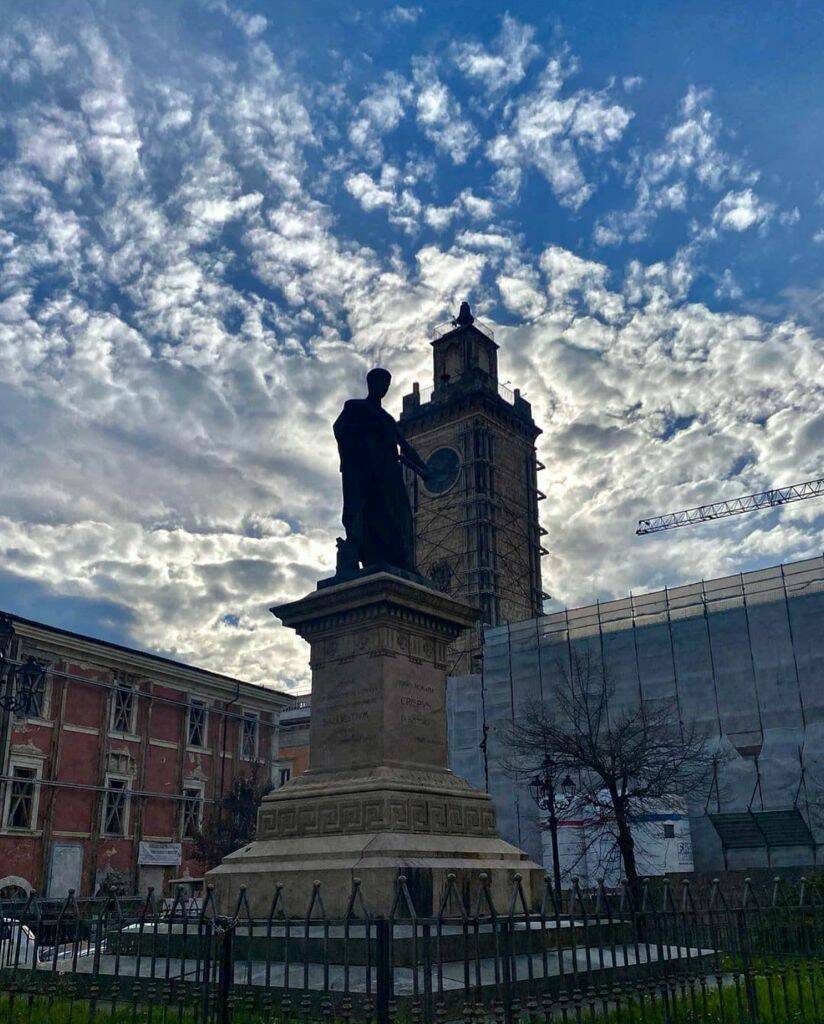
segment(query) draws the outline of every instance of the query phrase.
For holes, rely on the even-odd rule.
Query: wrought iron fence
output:
[[[151,893],[139,905],[114,898],[84,906],[70,894],[57,913],[34,894],[23,904],[0,906],[0,1022],[177,1022],[181,1024],[239,1024],[278,1021],[412,1022],[419,1024],[460,1020],[469,1024],[549,1021],[636,1024],[711,1022],[782,1024],[824,1021],[824,919],[820,889],[803,881],[792,888],[776,881],[768,892],[747,882],[734,898],[715,883],[707,899],[695,902],[688,882],[645,887],[635,900],[628,891],[584,890],[576,883],[560,904],[548,884],[540,906],[530,906],[516,875],[508,907],[496,907],[484,876],[473,897],[451,875],[435,915],[418,915],[405,877],[398,878],[394,907],[388,916],[372,916],[360,884],[355,880],[344,917],[326,915],[321,885],[315,884],[308,907],[288,907],[285,889],[278,885],[266,918],[255,918],[243,890],[231,915],[221,916],[210,892],[199,906],[178,895],[164,911]]]

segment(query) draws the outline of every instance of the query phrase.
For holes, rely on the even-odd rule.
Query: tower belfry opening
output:
[[[539,503],[544,497],[537,485],[538,462],[534,443],[540,432],[533,419],[530,403],[516,390],[498,383],[498,348],[492,328],[473,315],[468,302],[462,302],[458,315],[433,331],[433,385],[424,389],[414,383],[412,393],[404,397],[400,426],[426,462],[430,472],[425,483],[409,475],[408,482],[414,517],[417,568],[443,591],[478,606],[483,624],[496,625],[541,615],[544,594],[541,583],[542,529],[539,523]],[[479,648],[479,635],[469,636],[456,651],[453,673],[471,672],[471,654]]]

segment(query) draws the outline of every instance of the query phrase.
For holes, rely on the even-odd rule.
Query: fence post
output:
[[[747,1000],[747,1007],[750,1021],[755,1024],[759,1021],[758,1004],[749,946],[749,935],[746,918],[746,907],[742,906],[736,912],[739,940],[744,978],[744,984]]]
[[[431,925],[427,922],[421,926],[422,938],[423,984],[424,999],[423,1003],[424,1021],[430,1024],[433,1020],[432,958],[431,953]]]
[[[204,1022],[208,1021],[210,1015],[211,995],[212,965],[211,961],[212,953],[212,925],[210,921],[201,921],[199,926],[200,932],[200,945],[199,956],[201,960],[201,981],[202,987],[201,1004],[202,1018]]]
[[[501,918],[498,923],[500,939],[501,975],[504,1018],[506,1024],[512,1024],[513,994],[512,969],[512,924],[510,920]]]
[[[391,941],[391,923],[382,917],[375,920],[376,953],[375,959],[376,969],[376,1018],[377,1024],[389,1024],[389,1006],[392,996],[392,974],[390,945]]]
[[[234,979],[234,956],[233,945],[235,921],[227,917],[221,917],[216,920],[216,934],[219,938],[220,947],[219,953],[217,1002],[217,1024],[231,1024],[230,994]]]

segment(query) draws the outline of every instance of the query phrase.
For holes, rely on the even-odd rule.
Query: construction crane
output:
[[[774,507],[801,500],[824,495],[824,477],[818,479],[748,495],[728,501],[717,502],[663,515],[658,517],[639,520],[636,535],[644,535],[678,528],[706,521],[726,518],[760,509]]]

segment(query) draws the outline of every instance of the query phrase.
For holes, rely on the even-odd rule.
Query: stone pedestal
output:
[[[271,610],[311,644],[312,706],[310,725],[310,769],[264,799],[258,817],[258,839],[230,856],[208,875],[225,907],[236,897],[240,886],[246,886],[254,914],[267,914],[276,884],[281,883],[288,896],[290,913],[303,913],[317,879],[328,915],[343,915],[354,878],[361,878],[363,894],[372,914],[390,912],[398,873],[406,874],[419,913],[437,912],[447,873],[456,873],[459,890],[475,895],[481,871],[488,875],[497,906],[508,909],[513,874],[521,873],[526,891],[539,901],[543,885],[543,870],[498,836],[492,800],[447,769],[446,704],[447,646],[476,619],[475,610],[419,583],[384,571],[320,589],[303,599]]]

